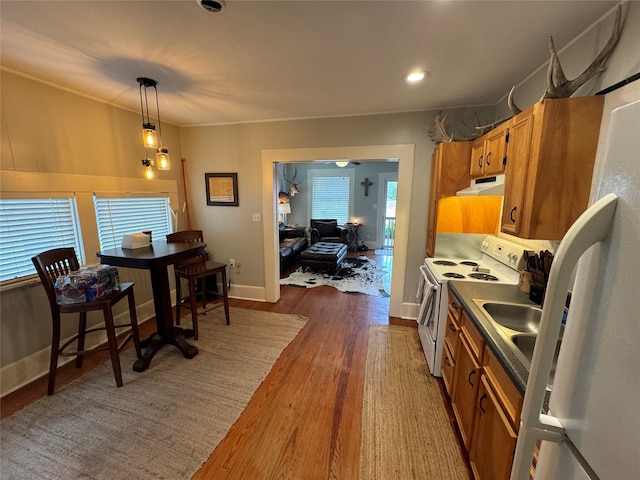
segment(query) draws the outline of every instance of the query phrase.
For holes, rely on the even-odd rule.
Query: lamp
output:
[[[143,159],[142,158],[142,163],[145,168],[144,173],[144,177],[148,180],[150,180],[154,178],[154,173],[152,168],[153,162],[153,161],[147,158]]]
[[[349,163],[349,161],[337,161],[335,162],[337,166],[342,168],[347,166]]]
[[[278,212],[280,216],[280,221],[281,219],[282,223],[286,224],[286,216],[291,213],[291,208],[289,203],[286,203],[282,204],[278,204]]]
[[[160,170],[170,170],[170,162],[168,149],[164,148],[162,144],[162,138],[161,125],[157,87],[157,82],[152,79],[144,77],[138,77],[141,109],[143,125],[143,144],[145,149],[152,148],[156,149],[157,168]],[[153,87],[156,103],[156,114],[158,125],[158,135],[156,135],[156,126],[151,120],[148,102],[148,89]],[[153,163],[149,159],[150,165],[146,165],[149,171]],[[146,169],[145,176],[148,178]]]
[[[168,151],[166,148],[159,148],[156,155],[157,162],[157,166],[158,170],[170,170],[170,161]]]

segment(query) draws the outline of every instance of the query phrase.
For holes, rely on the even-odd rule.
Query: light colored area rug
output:
[[[139,374],[131,370],[136,355],[131,348],[121,354],[124,387],[116,388],[110,362],[105,363],[58,390],[54,396],[44,398],[1,422],[1,453],[0,476],[3,480],[18,479],[106,479],[111,480],[172,479],[190,479],[205,461],[237,419],[282,352],[305,324],[306,318],[295,316],[233,308],[230,312],[231,325],[225,325],[223,309],[217,309],[199,318],[199,341],[188,340],[198,346],[199,354],[191,360],[185,359],[175,347],[165,346],[156,355],[147,371]]]
[[[396,326],[371,325],[365,374],[360,462],[360,479],[447,480],[460,480],[469,479],[469,474],[456,437],[445,409],[437,380],[430,374],[422,352],[417,332],[415,328]]]
[[[335,274],[307,269],[307,272],[303,272],[301,267],[286,278],[280,279],[280,284],[309,288],[326,285],[333,287],[344,293],[357,293],[380,297],[390,297],[385,290],[384,278],[388,273],[386,269],[379,266],[364,255],[361,259],[346,259],[339,270]]]

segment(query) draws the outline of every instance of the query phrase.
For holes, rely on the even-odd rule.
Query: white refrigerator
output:
[[[511,480],[528,480],[533,448],[537,440],[543,440],[536,469],[535,480],[603,479],[628,480],[640,479],[640,100],[614,110],[611,115],[604,146],[605,152],[598,176],[594,203],[567,233],[557,251],[552,268],[523,407],[522,419]],[[547,412],[543,411],[544,392],[561,323],[564,300],[577,261],[577,267],[571,301]]]

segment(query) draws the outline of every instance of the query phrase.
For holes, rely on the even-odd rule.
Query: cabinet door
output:
[[[520,233],[524,198],[526,194],[526,182],[531,146],[531,141],[534,117],[532,113],[517,119],[510,130],[507,158],[505,188],[502,223],[502,231],[514,235]]]
[[[479,387],[481,370],[464,335],[460,335],[456,360],[456,367],[454,373],[454,381],[452,402],[452,406],[461,434],[465,447],[469,450],[470,448],[476,410],[475,406]]]
[[[484,160],[485,136],[483,135],[473,143],[471,151],[470,176],[474,177],[478,177],[483,175],[484,169]]]
[[[451,396],[453,395],[453,381],[455,373],[455,366],[456,366],[454,358],[450,350],[450,346],[449,339],[446,337],[443,349],[442,365],[441,369],[442,377],[447,393]]]
[[[426,249],[426,257],[435,257],[436,232],[437,218],[439,195],[439,180],[441,173],[441,161],[440,148],[436,148],[432,155],[431,175],[430,184],[427,230]]]
[[[501,128],[499,127],[490,133],[485,142],[483,175],[488,176],[502,173],[505,169],[505,164],[507,144],[507,135],[509,131],[506,127]]]
[[[502,409],[492,388],[487,380],[486,376],[482,374],[478,393],[477,408],[470,459],[471,466],[476,480],[508,480],[510,475],[517,436]]]

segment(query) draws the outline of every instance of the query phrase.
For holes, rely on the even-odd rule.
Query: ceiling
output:
[[[496,103],[515,84],[544,64],[548,57],[547,38],[552,34],[558,50],[614,7],[616,1],[457,1],[453,0],[321,1],[261,1],[228,0],[222,13],[207,13],[195,0],[119,1],[0,1],[1,66],[137,112],[141,108],[136,77],[148,77],[157,80],[162,120],[184,126],[438,109]],[[431,73],[421,85],[407,85],[403,76],[416,67]]]

